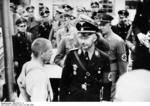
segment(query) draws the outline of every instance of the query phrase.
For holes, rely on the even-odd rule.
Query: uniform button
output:
[[[88,57],[86,57],[86,60],[88,60]]]
[[[73,75],[77,75],[77,72],[75,71],[73,71]]]
[[[85,79],[87,79],[87,76],[84,76]]]
[[[98,71],[98,74],[102,73],[100,72],[102,71]]]

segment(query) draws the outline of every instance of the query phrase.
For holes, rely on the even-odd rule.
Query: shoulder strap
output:
[[[78,56],[76,51],[74,51],[74,54],[80,66],[81,66],[84,71],[88,71],[87,70],[81,61],[79,57],[80,56]]]

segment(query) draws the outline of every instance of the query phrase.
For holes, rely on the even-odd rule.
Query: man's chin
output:
[[[85,51],[89,49],[89,47],[87,46],[83,46],[82,49],[85,50]]]

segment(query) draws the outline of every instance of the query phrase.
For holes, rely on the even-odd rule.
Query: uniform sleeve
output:
[[[58,30],[56,33],[56,40],[57,46],[58,46],[60,42],[61,36],[60,34],[61,30]]]
[[[38,73],[36,77],[34,74],[34,79],[32,80],[34,83],[32,87],[32,91],[30,97],[31,95],[31,101],[34,102],[38,102],[42,101],[43,102],[47,100],[48,92],[47,86],[48,84],[46,78],[46,76],[42,73]]]
[[[58,65],[62,66],[63,62],[64,64],[63,58],[65,57],[66,53],[66,48],[65,39],[62,39],[59,45],[58,44],[57,53],[55,57],[54,62]]]
[[[66,58],[64,66],[62,73],[62,75],[60,83],[60,101],[65,101],[68,95],[68,92],[70,84],[72,80],[71,73],[73,69],[72,70],[71,61],[73,55],[72,55],[70,51],[66,57]]]
[[[127,56],[126,51],[125,42],[124,41],[120,41],[119,43],[118,41],[117,48],[117,56],[118,64],[119,72],[119,76],[126,72],[127,70]]]

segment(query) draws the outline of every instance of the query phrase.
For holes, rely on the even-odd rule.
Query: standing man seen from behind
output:
[[[133,22],[133,31],[135,35],[136,40],[135,53],[135,57],[133,63],[133,69],[145,69],[150,70],[150,41],[149,43],[150,38],[149,34],[150,28],[150,16],[149,12],[150,8],[150,1],[148,0],[142,0],[144,1],[140,2],[137,8],[137,10],[134,21]]]
[[[113,18],[113,17],[107,14],[104,14],[102,17],[100,25],[101,27],[100,26],[103,36],[104,34],[104,38],[106,39],[110,46],[110,49],[108,53],[110,60],[111,74],[109,76],[109,80],[112,81],[111,93],[111,97],[112,101],[115,93],[115,84],[118,78],[127,71],[127,60],[125,44],[124,40],[112,31],[111,26],[111,22]],[[107,93],[107,90],[109,90],[110,87],[108,85],[108,89],[106,89],[105,89]]]
[[[110,71],[109,57],[104,53],[100,50],[95,47],[95,43],[97,39],[96,33],[98,29],[94,24],[90,23],[90,21],[86,20],[87,21],[84,20],[80,21],[76,24],[76,27],[78,31],[77,38],[81,47],[82,48],[72,50],[68,53],[66,58],[64,66],[61,80],[60,85],[60,101],[98,101],[102,100],[103,93],[103,82],[108,83],[108,78],[106,73],[109,73]],[[104,77],[105,75],[105,79]]]

